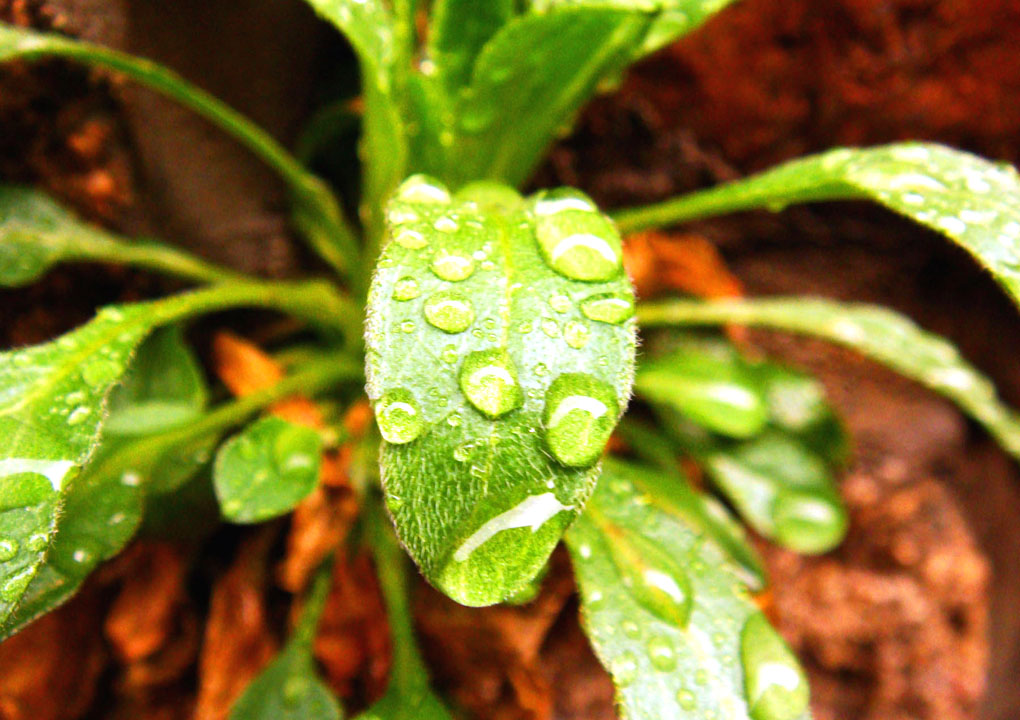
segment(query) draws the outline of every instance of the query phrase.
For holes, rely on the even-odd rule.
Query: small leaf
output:
[[[179,325],[155,331],[139,348],[124,380],[111,394],[105,428],[105,435],[131,436],[146,435],[184,423],[200,415],[207,405],[207,390],[202,371],[193,353],[184,343],[183,331]]]
[[[635,47],[640,44],[652,16],[647,8],[566,6],[541,13],[531,12],[515,17],[492,36],[480,52],[472,76],[455,113],[459,123],[451,146],[456,149],[447,178],[454,186],[481,179],[493,179],[517,186],[526,180],[560,128],[569,124],[582,105],[593,96],[600,80],[619,71]]]
[[[761,534],[797,552],[811,554],[826,552],[839,544],[845,535],[848,525],[848,517],[825,463],[795,440],[777,431],[769,431],[756,438],[728,447],[723,445],[703,457],[706,469],[715,482],[753,527]]]
[[[924,331],[906,317],[885,308],[861,304],[849,304],[811,298],[771,298],[759,300],[733,300],[706,302],[678,300],[640,306],[638,316],[643,326],[677,325],[684,326],[732,324],[764,327],[820,337],[856,350],[917,381],[952,400],[984,426],[1006,450],[1016,457],[1020,457],[1020,416],[1000,401],[991,382],[963,359],[953,345],[941,337]]]
[[[980,262],[1020,305],[1020,177],[1012,166],[993,163],[976,156],[936,144],[906,143],[863,149],[837,149],[818,155],[799,159],[750,178],[652,206],[618,213],[617,219],[628,232],[686,221],[696,218],[763,207],[778,211],[792,203],[834,200],[871,199],[952,239]]]
[[[635,381],[635,392],[651,401],[672,407],[710,430],[734,437],[749,437],[761,431],[768,421],[769,409],[759,381],[740,356],[724,347],[720,353],[692,343],[685,343],[665,356],[640,365]]]
[[[587,198],[573,191],[553,191],[527,201],[505,197],[483,210],[472,201],[452,200],[446,188],[420,177],[407,180],[389,207],[389,242],[379,263],[370,294],[366,336],[368,390],[385,443],[381,457],[382,478],[400,537],[430,582],[463,604],[482,605],[504,600],[523,588],[543,565],[567,524],[580,512],[598,474],[597,460],[629,396],[634,356],[634,323],[626,314],[592,320],[583,311],[586,299],[609,296],[633,308],[633,295],[620,264],[619,237]],[[606,278],[605,265],[615,260],[615,273]],[[429,307],[441,301],[443,314]]]
[[[662,718],[715,717],[737,720],[790,720],[809,717],[807,680],[796,659],[754,605],[738,574],[722,550],[682,515],[675,514],[644,493],[642,486],[659,484],[651,471],[617,462],[608,465],[587,510],[566,535],[580,590],[584,627],[599,658],[613,677],[622,716],[626,720],[658,720]],[[648,595],[687,596],[689,614],[685,617],[669,617],[648,600]],[[621,548],[633,548],[633,557],[621,558]]]
[[[314,430],[272,416],[258,420],[220,448],[215,461],[213,475],[215,489],[224,517],[235,523],[258,523],[289,512],[314,489],[318,481],[322,446],[321,436]]]

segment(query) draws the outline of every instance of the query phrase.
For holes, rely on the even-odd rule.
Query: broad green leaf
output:
[[[213,472],[214,486],[224,517],[234,523],[257,523],[288,513],[317,486],[323,444],[320,435],[313,429],[271,416],[258,420],[222,446],[217,455]]]
[[[635,379],[635,389],[638,394],[653,402],[670,406],[709,429],[732,437],[749,437],[761,431],[769,420],[769,408],[760,383],[746,363],[735,353],[724,347],[722,352],[716,352],[711,348],[686,342],[667,355],[641,364]]]
[[[0,62],[18,59],[29,61],[51,56],[62,57],[119,72],[176,101],[205,118],[232,136],[278,173],[291,189],[295,224],[315,251],[342,275],[358,266],[359,251],[353,230],[345,218],[335,198],[322,181],[310,173],[267,132],[236,111],[162,65],[97,45],[79,41],[54,33],[44,33],[0,22]]]
[[[338,720],[342,716],[340,705],[331,691],[319,678],[312,651],[315,631],[331,586],[332,566],[330,561],[318,573],[308,598],[299,624],[284,650],[254,679],[234,705],[229,716],[229,720]]]
[[[445,188],[418,176],[406,182],[388,208],[390,240],[379,263],[370,296],[366,334],[368,390],[385,443],[381,457],[382,477],[400,538],[430,581],[462,604],[485,605],[513,596],[538,572],[569,522],[581,511],[598,475],[597,460],[630,394],[634,353],[633,294],[621,267],[619,237],[586,197],[570,190],[553,191],[503,210],[483,210],[476,202],[451,199]]]
[[[82,261],[132,264],[202,282],[213,282],[236,277],[235,274],[168,247],[156,244],[123,240],[106,231],[82,221],[43,193],[30,188],[0,185],[0,286],[21,286],[35,281],[55,264],[64,261]]]
[[[154,328],[198,314],[241,305],[252,305],[296,311],[300,314],[321,312],[322,308],[309,310],[308,305],[325,302],[332,297],[318,285],[275,285],[259,283],[231,283],[154,302],[105,308],[89,324],[50,343],[0,354],[0,544],[4,549],[0,554],[0,630],[6,628],[8,620],[41,565],[54,534],[72,480],[89,459],[98,443],[108,396],[124,374],[136,348]]]
[[[652,206],[617,213],[616,218],[626,232],[679,223],[696,218],[763,207],[777,211],[793,203],[836,200],[871,199],[954,240],[988,270],[1016,302],[1020,303],[1020,177],[1012,166],[993,163],[976,156],[935,144],[905,143],[858,150],[843,148],[791,162],[757,176]]]
[[[848,518],[828,468],[823,460],[808,450],[798,441],[780,432],[771,430],[754,439],[728,446],[723,444],[705,454],[702,460],[709,474],[717,485],[752,526],[762,535],[798,552],[815,554],[829,551],[843,540],[848,526]]]
[[[583,104],[593,96],[600,81],[618,71],[644,36],[652,17],[647,8],[632,10],[614,8],[565,7],[542,13],[532,12],[520,15],[503,26],[480,51],[472,77],[455,114],[457,123],[448,181],[457,186],[474,180],[491,179],[517,186],[526,180],[559,130],[570,123]]]
[[[105,427],[105,435],[131,436],[146,435],[192,420],[203,412],[207,403],[207,391],[204,376],[195,356],[185,344],[182,327],[172,326],[156,331],[140,346],[122,383],[111,393]]]
[[[820,337],[856,350],[915,380],[952,400],[984,426],[1008,452],[1020,458],[1020,416],[1000,401],[991,382],[963,359],[953,345],[939,336],[924,331],[906,317],[882,307],[806,298],[772,298],[759,300],[732,300],[708,302],[680,300],[646,304],[638,308],[638,320],[645,326],[686,326],[732,324],[764,327]]]
[[[661,484],[652,471],[613,462],[608,466],[586,511],[566,535],[581,594],[582,621],[596,653],[613,677],[622,718],[629,720],[718,717],[733,720],[790,720],[809,717],[807,680],[792,653],[756,608],[739,576],[724,552],[695,526],[645,493],[641,486]]]

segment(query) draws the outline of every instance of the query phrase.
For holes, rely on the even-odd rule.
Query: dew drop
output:
[[[48,539],[46,535],[40,533],[38,534],[34,534],[30,536],[27,542],[27,546],[30,551],[37,552],[42,551],[48,544]]]
[[[657,546],[636,535],[629,535],[618,538],[610,547],[610,555],[619,573],[624,587],[643,608],[662,620],[678,627],[685,627],[689,619],[693,597],[690,582],[686,573],[674,560]]]
[[[420,288],[416,279],[410,276],[404,276],[395,282],[392,297],[395,301],[404,302],[417,298],[420,294]]]
[[[543,377],[548,374],[548,370],[547,366],[543,363],[537,363],[533,368],[534,374],[539,377]]]
[[[423,432],[424,424],[418,404],[410,391],[403,389],[395,389],[385,393],[375,404],[375,413],[380,432],[385,440],[393,444],[404,444],[414,440]]]
[[[533,325],[531,321],[525,321],[520,323],[517,327],[518,332],[522,334],[527,334],[533,331]]]
[[[572,467],[585,467],[594,463],[600,455],[615,424],[619,411],[615,393],[610,385],[586,374],[578,373],[569,373],[560,376],[551,383],[546,393],[543,421],[547,444],[554,457],[562,464]]]
[[[395,513],[402,507],[404,503],[403,499],[399,496],[388,492],[385,496],[385,502],[387,507],[390,511]]]
[[[550,318],[544,318],[542,321],[540,326],[543,332],[550,338],[558,338],[560,335],[560,328],[557,322]]]
[[[581,304],[581,310],[584,315],[591,320],[611,324],[620,324],[634,315],[634,303],[632,297],[619,293],[600,293],[586,298]]]
[[[808,684],[800,666],[790,649],[761,613],[756,613],[747,620],[741,633],[741,660],[743,668],[745,691],[751,717],[755,720],[791,720],[799,716],[807,709],[809,698]]]
[[[398,230],[394,236],[394,239],[397,244],[407,249],[419,249],[426,246],[428,242],[427,238],[419,231],[405,228]]]
[[[491,418],[499,417],[519,407],[523,402],[523,394],[519,385],[515,366],[505,351],[496,349],[473,352],[467,356],[459,371],[459,384],[465,396],[479,411]]]
[[[67,424],[72,426],[80,424],[86,420],[91,413],[91,409],[85,406],[79,406],[71,411],[67,418]]]
[[[430,296],[426,301],[424,307],[425,317],[430,324],[438,329],[450,334],[463,332],[474,322],[474,310],[470,301],[459,292],[446,290],[438,292]]]
[[[627,650],[615,658],[611,664],[612,675],[617,685],[621,687],[629,685],[636,678],[638,666],[635,656]]]
[[[439,278],[452,282],[456,282],[464,280],[471,276],[475,270],[475,262],[471,257],[458,252],[445,249],[440,249],[433,258],[430,266],[432,270]]]
[[[681,689],[677,694],[677,701],[682,709],[687,710],[693,710],[696,706],[696,698],[693,692],[687,689]]]
[[[454,427],[459,427],[462,423],[463,419],[460,413],[455,412],[448,416],[446,421],[449,426]]]
[[[442,361],[448,364],[452,364],[456,362],[459,357],[456,346],[451,344],[446,346],[441,353],[441,357]]]
[[[558,313],[566,313],[571,307],[571,300],[567,295],[561,294],[554,294],[549,299],[549,304],[552,308],[552,309]]]
[[[426,204],[445,204],[450,202],[451,198],[449,191],[441,182],[428,176],[419,174],[407,178],[398,188],[395,195],[395,199],[406,202]]]
[[[563,335],[565,342],[571,347],[575,349],[581,349],[588,343],[590,336],[590,331],[587,325],[581,322],[575,320],[571,320],[564,326]]]
[[[446,233],[452,233],[457,231],[460,227],[459,223],[453,217],[447,216],[442,216],[436,220],[433,224],[435,230]]]
[[[20,546],[16,540],[12,539],[2,539],[0,542],[0,562],[6,562],[12,559],[16,556]]]
[[[585,281],[599,281],[608,280],[616,276],[622,268],[622,251],[619,233],[609,220],[596,210],[590,200],[576,193],[565,194],[554,190],[537,200],[534,207],[536,217],[535,234],[546,262],[555,270],[570,279]]]
[[[406,320],[401,323],[400,328],[403,333],[408,334],[415,332],[416,327],[415,323],[410,320]]]
[[[677,665],[677,661],[674,648],[672,644],[668,639],[661,636],[656,636],[649,641],[647,647],[649,658],[652,665],[655,669],[664,672],[670,672],[676,669]]]
[[[637,639],[640,635],[640,628],[637,623],[632,620],[625,620],[621,625],[624,635],[632,639]]]
[[[829,494],[802,490],[789,490],[777,496],[772,509],[776,540],[785,546],[799,553],[814,554],[825,552],[831,549],[841,541],[847,529],[848,519],[845,510],[837,498]]]

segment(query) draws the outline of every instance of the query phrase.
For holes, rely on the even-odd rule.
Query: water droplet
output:
[[[446,249],[440,249],[433,258],[430,266],[432,270],[439,278],[452,282],[465,280],[475,272],[475,262],[470,256]]]
[[[450,202],[451,198],[449,191],[441,182],[428,176],[419,174],[407,178],[396,191],[395,198],[400,201],[427,204],[445,204]]]
[[[564,327],[563,334],[565,342],[571,347],[575,349],[581,349],[586,345],[590,337],[590,330],[584,323],[574,320],[570,320]]]
[[[395,242],[406,249],[419,249],[426,246],[428,242],[427,238],[419,231],[405,228],[397,231],[394,237]]]
[[[549,338],[558,338],[560,335],[560,328],[557,322],[550,318],[544,318],[541,323],[541,329]]]
[[[777,496],[772,509],[776,540],[799,553],[814,554],[825,552],[831,549],[841,541],[847,529],[848,519],[845,511],[838,498],[826,493],[796,490],[789,490]]]
[[[562,375],[552,382],[547,391],[543,418],[547,443],[552,453],[562,464],[572,467],[583,467],[591,465],[598,459],[616,422],[619,410],[615,393],[610,385],[586,374],[571,373]]]
[[[616,276],[622,268],[622,253],[620,236],[611,222],[595,209],[591,201],[576,193],[565,194],[554,191],[545,195],[537,201],[534,207],[536,218],[535,233],[544,257],[553,269],[571,279],[585,281],[597,281],[608,280]]]
[[[384,439],[392,444],[403,444],[413,441],[420,435],[424,428],[424,422],[420,412],[418,404],[410,391],[403,389],[395,389],[385,393],[375,404],[375,412],[378,426]]]
[[[693,692],[687,689],[681,689],[677,694],[677,701],[682,709],[687,710],[693,710],[696,706],[696,698]]]
[[[650,661],[654,668],[662,672],[670,672],[676,669],[677,665],[677,661],[673,645],[669,640],[661,636],[656,636],[650,640],[647,647]]]
[[[761,613],[756,613],[747,620],[741,633],[741,661],[743,666],[745,690],[751,717],[755,720],[790,720],[801,715],[808,708],[809,694],[807,681],[793,653]]]
[[[400,328],[403,333],[408,334],[415,332],[416,327],[415,323],[410,320],[406,320],[401,323]]]
[[[44,534],[40,533],[31,535],[26,543],[29,550],[35,552],[43,551],[48,544],[49,538]]]
[[[525,321],[518,324],[517,330],[522,334],[526,334],[532,332],[533,328],[533,325],[531,321]]]
[[[634,304],[633,297],[619,293],[600,293],[586,298],[581,304],[581,311],[588,318],[594,321],[612,324],[620,324],[634,315]]]
[[[416,279],[410,276],[404,276],[395,282],[392,297],[395,301],[405,302],[417,298],[420,294],[420,288]]]
[[[447,424],[452,427],[459,427],[462,423],[463,419],[461,415],[455,412],[447,417]]]
[[[0,542],[0,562],[6,562],[12,559],[16,556],[20,546],[16,540],[12,539],[2,539]]]
[[[441,353],[441,358],[445,363],[452,364],[456,362],[459,357],[456,346],[451,344],[446,346]]]
[[[628,685],[636,678],[638,666],[636,659],[632,653],[625,651],[615,658],[611,664],[611,669],[613,677],[617,685],[621,687]]]
[[[127,470],[122,473],[120,480],[121,484],[128,487],[136,487],[140,485],[141,481],[141,476],[138,472],[131,470]]]
[[[553,310],[559,313],[566,313],[571,307],[571,300],[567,295],[561,294],[554,294],[549,299],[549,304]]]
[[[461,227],[455,218],[448,216],[442,216],[436,220],[433,224],[435,230],[446,233],[452,233],[457,231]]]
[[[517,379],[516,368],[505,351],[494,349],[474,352],[467,356],[460,370],[459,377],[460,387],[469,401],[480,411],[491,418],[496,418],[513,410],[523,404],[523,394]]]
[[[622,624],[622,628],[624,635],[632,639],[637,639],[640,635],[640,628],[637,623],[632,620],[625,620]]]
[[[426,318],[431,325],[447,333],[460,333],[467,329],[474,320],[474,310],[470,301],[460,293],[448,290],[438,292],[430,296],[425,302],[424,311]]]
[[[395,514],[404,504],[403,498],[397,495],[388,492],[385,496],[385,502],[388,509]]]
[[[85,406],[79,406],[71,411],[67,418],[67,425],[76,425],[85,421],[91,413],[91,409]]]
[[[544,377],[548,372],[547,366],[543,363],[537,363],[533,368],[534,374],[539,377]]]
[[[34,574],[32,568],[26,568],[25,570],[9,578],[0,588],[0,598],[8,602],[12,602],[20,598],[28,586]]]
[[[657,546],[637,535],[628,534],[618,537],[610,547],[611,557],[620,574],[623,585],[636,601],[648,611],[660,619],[679,627],[685,627],[689,619],[693,598],[690,582],[685,571],[673,559]]]

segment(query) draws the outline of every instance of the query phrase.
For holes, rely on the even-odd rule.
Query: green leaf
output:
[[[286,648],[254,679],[234,705],[229,716],[229,720],[339,720],[342,713],[337,699],[326,685],[319,679],[312,652],[315,631],[330,588],[332,563],[327,563],[317,574],[300,622]]]
[[[569,522],[580,512],[598,476],[597,459],[630,394],[634,353],[633,295],[621,266],[619,237],[586,197],[570,190],[553,191],[504,210],[483,210],[473,201],[452,200],[444,187],[413,177],[403,185],[388,210],[390,240],[380,261],[370,295],[366,335],[368,390],[385,443],[381,457],[382,477],[400,538],[430,581],[459,602],[471,605],[493,604],[514,595],[538,572]]]
[[[258,523],[289,512],[317,486],[321,461],[322,443],[320,435],[313,429],[270,416],[258,420],[222,446],[217,455],[213,471],[214,486],[224,517],[233,523]]]
[[[438,0],[433,5],[429,27],[428,56],[435,65],[435,79],[448,95],[454,95],[468,84],[479,52],[492,36],[504,26],[515,14],[515,0],[490,0],[485,3],[479,3],[475,0]]]
[[[1020,178],[1014,168],[936,144],[905,143],[858,150],[844,148],[793,161],[757,176],[652,206],[617,213],[616,218],[626,232],[673,224],[702,217],[763,207],[778,211],[792,203],[838,200],[871,199],[946,236],[968,251],[1020,304]]]
[[[238,277],[234,272],[219,268],[186,254],[159,244],[127,241],[95,226],[85,223],[43,193],[29,188],[0,185],[0,286],[15,287],[28,284],[36,280],[57,263],[67,261],[120,263],[131,264],[201,282],[215,282]]]
[[[55,33],[45,33],[0,23],[0,62],[18,59],[29,61],[51,56],[62,57],[119,72],[176,101],[210,121],[253,152],[287,182],[292,194],[295,224],[318,254],[339,272],[345,274],[358,265],[359,252],[354,232],[344,217],[336,199],[321,180],[310,173],[268,133],[244,116],[162,65],[97,45],[78,41]]]
[[[761,534],[797,552],[811,554],[827,552],[838,545],[844,537],[848,526],[848,517],[826,464],[797,441],[780,432],[769,431],[751,440],[731,446],[722,445],[704,455],[703,462],[712,479],[753,527]]]
[[[984,426],[1008,452],[1020,458],[1020,416],[1000,401],[991,382],[964,360],[954,346],[944,339],[921,329],[906,317],[882,307],[803,298],[772,298],[761,300],[732,300],[708,302],[681,300],[642,305],[638,310],[639,321],[645,326],[684,326],[732,324],[764,327],[820,337],[851,348],[886,365],[952,400]]]
[[[517,186],[526,180],[559,130],[570,123],[583,104],[593,96],[600,81],[623,67],[648,28],[651,16],[647,9],[564,7],[541,13],[533,12],[518,16],[503,26],[480,51],[471,80],[456,111],[457,124],[448,178],[453,186],[480,179],[493,179]]]
[[[111,393],[105,427],[106,435],[130,436],[147,435],[184,423],[201,415],[207,404],[207,389],[202,371],[195,356],[185,344],[182,327],[176,325],[158,330],[142,343],[134,357],[124,381]]]
[[[734,437],[749,437],[761,431],[768,421],[769,409],[760,383],[746,363],[736,353],[723,346],[721,353],[713,348],[692,343],[685,343],[667,355],[642,364],[638,370],[635,381],[635,389],[638,394],[653,402],[670,406],[710,430]]]
[[[716,717],[737,720],[791,720],[809,717],[807,680],[791,652],[759,612],[725,553],[686,518],[657,503],[640,486],[660,484],[651,471],[615,462],[607,467],[588,508],[566,535],[581,594],[583,623],[596,653],[613,677],[622,718],[626,720],[657,720],[661,718]]]

